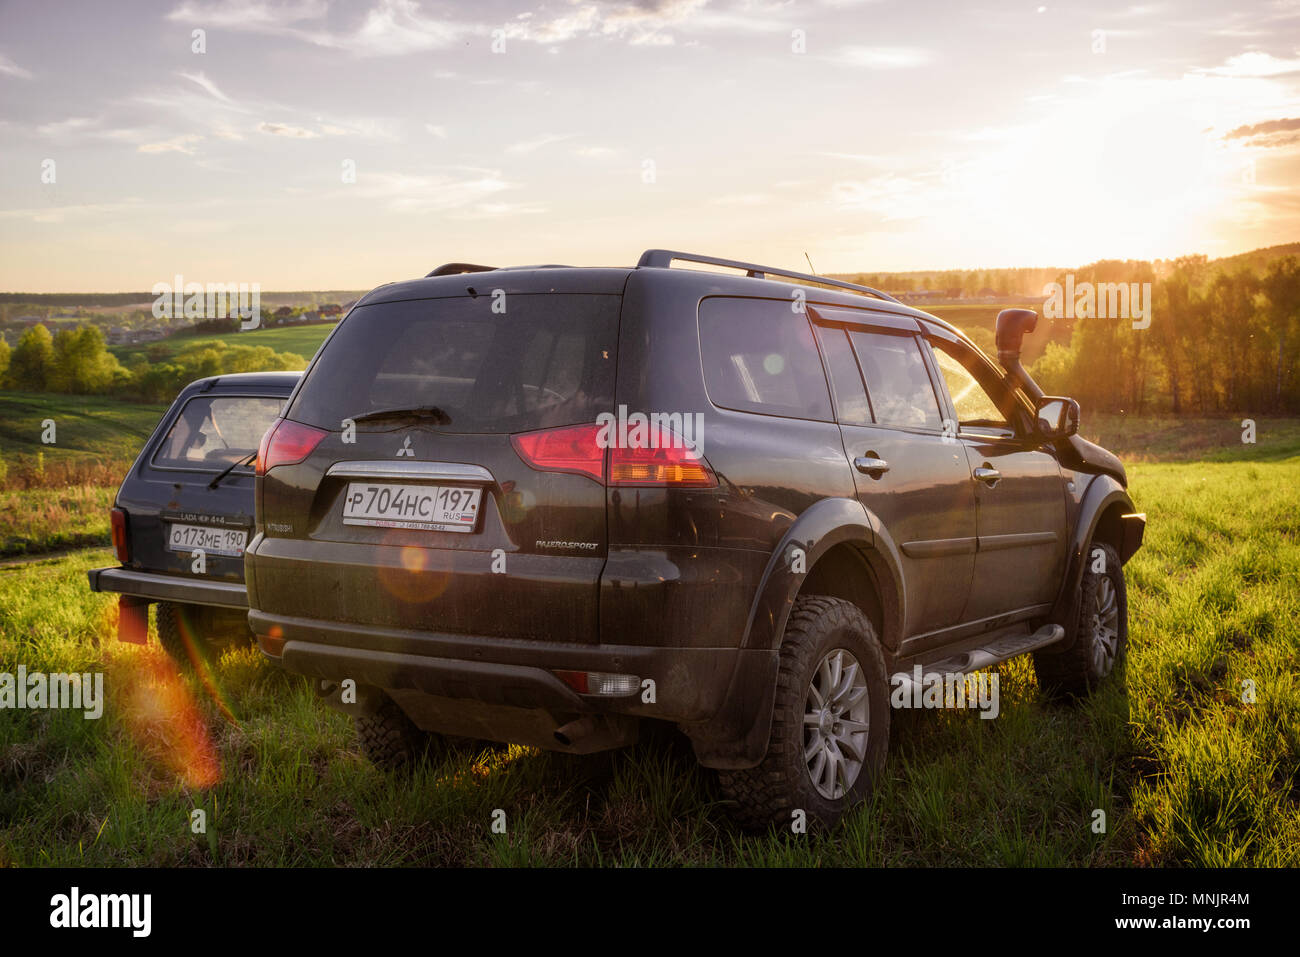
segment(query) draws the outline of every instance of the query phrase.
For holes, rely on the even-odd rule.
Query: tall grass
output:
[[[154,644],[141,649],[112,639],[112,599],[87,591],[84,569],[112,558],[97,550],[0,572],[0,670],[105,671],[109,701],[99,722],[64,712],[0,712],[0,863],[90,865],[843,865],[1296,866],[1300,858],[1300,457],[1281,461],[1137,465],[1131,470],[1133,494],[1150,519],[1146,545],[1128,566],[1132,648],[1126,676],[1077,706],[1048,703],[1024,658],[1000,666],[1001,716],[989,722],[968,711],[893,713],[890,760],[873,799],[830,835],[744,835],[730,824],[710,773],[698,769],[681,738],[658,733],[630,751],[575,758],[517,748],[443,752],[409,777],[387,777],[369,766],[355,749],[348,720],[323,708],[304,682],[269,666],[252,647],[228,651],[213,667],[210,686],[235,716],[229,721],[201,680],[180,676]],[[190,811],[207,811],[208,834],[191,833]],[[505,813],[505,834],[491,830],[497,810]]]

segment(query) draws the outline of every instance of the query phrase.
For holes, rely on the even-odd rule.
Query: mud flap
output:
[[[148,609],[150,602],[146,599],[123,594],[119,596],[118,611],[118,637],[120,641],[143,645],[146,644],[149,624]]]

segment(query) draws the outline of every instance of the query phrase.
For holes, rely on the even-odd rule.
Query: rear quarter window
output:
[[[831,402],[826,378],[807,315],[793,311],[789,301],[751,299],[706,298],[698,308],[702,366],[709,399],[716,406],[740,411],[832,422]]]

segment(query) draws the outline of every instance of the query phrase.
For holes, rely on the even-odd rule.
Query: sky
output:
[[[632,265],[645,248],[662,247],[824,272],[1080,265],[1103,258],[1217,257],[1300,239],[1300,0],[1054,3],[833,0],[551,0],[535,3],[386,0],[176,0],[104,2],[0,0],[0,291],[135,291],[174,281],[259,283],[263,290],[358,289],[424,274],[440,263]]]

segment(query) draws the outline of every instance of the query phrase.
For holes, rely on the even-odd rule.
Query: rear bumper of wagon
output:
[[[245,586],[239,583],[187,578],[174,575],[140,571],[119,567],[88,569],[89,584],[92,591],[117,593],[149,601],[161,601],[216,606],[244,610],[248,604]]]

